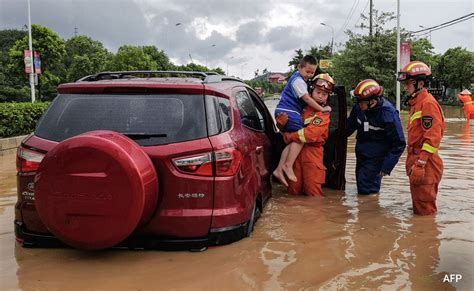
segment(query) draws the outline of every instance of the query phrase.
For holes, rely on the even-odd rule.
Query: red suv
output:
[[[81,249],[102,249],[112,247],[179,249],[203,249],[208,246],[229,243],[250,235],[254,225],[271,193],[270,175],[280,156],[281,142],[268,109],[254,91],[240,80],[197,72],[107,72],[83,78],[77,82],[60,85],[58,89],[59,94],[39,122],[35,132],[26,138],[18,149],[17,163],[18,175],[18,198],[15,215],[15,229],[17,240],[25,246],[59,246],[64,244]]]

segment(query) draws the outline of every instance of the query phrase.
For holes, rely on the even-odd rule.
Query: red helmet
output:
[[[380,96],[382,92],[382,88],[375,80],[371,79],[367,79],[360,82],[352,92],[351,90],[351,95],[359,100],[370,100]]]
[[[425,80],[429,79],[432,75],[431,69],[424,63],[419,61],[412,61],[404,66],[400,72],[398,74],[397,80],[400,81],[405,81],[409,79],[420,80]]]
[[[317,87],[326,92],[329,93],[332,91],[334,85],[334,81],[332,77],[328,74],[327,73],[325,74],[319,74],[313,77],[310,81],[310,89],[312,90],[316,87]]]

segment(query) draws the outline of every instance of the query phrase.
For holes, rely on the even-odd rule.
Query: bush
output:
[[[37,123],[43,113],[49,106],[50,102],[39,102],[35,103],[0,103],[0,138],[23,135],[28,134],[34,131]]]

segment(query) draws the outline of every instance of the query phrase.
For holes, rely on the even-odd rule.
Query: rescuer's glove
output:
[[[425,167],[426,161],[422,160],[419,160],[411,167],[409,175],[410,181],[414,184],[421,184],[425,174]]]

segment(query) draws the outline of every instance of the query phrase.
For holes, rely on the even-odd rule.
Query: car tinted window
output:
[[[229,100],[220,97],[212,96],[206,96],[206,114],[207,118],[208,132],[209,136],[215,135],[219,133],[225,132],[231,128],[230,105]]]
[[[206,96],[205,101],[206,99],[206,113],[207,121],[208,135],[210,136],[218,134],[221,130],[222,126],[221,125],[219,113],[219,103],[217,99],[217,97],[211,96]]]
[[[247,91],[251,98],[253,103],[254,103],[258,116],[260,124],[262,130],[265,130],[265,110],[259,106],[258,102],[255,101],[255,98],[261,98],[257,96],[252,92],[251,91]]]
[[[252,129],[259,130],[259,131],[263,130],[260,121],[255,105],[246,91],[240,91],[236,93],[235,97],[238,109],[239,109],[240,115],[241,120],[242,124]]]
[[[199,95],[59,95],[39,123],[35,133],[38,136],[49,140],[60,141],[88,131],[101,129],[114,131],[122,133],[133,139],[140,145],[154,145],[165,144],[202,138],[207,136],[204,110],[203,96]]]
[[[231,129],[232,122],[231,113],[230,102],[228,99],[222,98],[218,98],[219,102],[219,111],[221,120],[222,128],[222,133]]]

